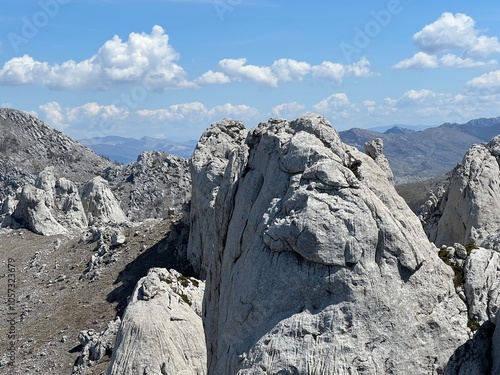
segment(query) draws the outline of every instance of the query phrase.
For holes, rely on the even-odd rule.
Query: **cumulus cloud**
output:
[[[277,87],[278,83],[278,80],[270,67],[264,66],[248,65],[246,64],[247,58],[240,58],[238,59],[224,59],[219,62],[219,67],[223,73],[230,77],[234,81],[248,80],[249,81],[273,87]]]
[[[148,110],[143,109],[136,112],[139,117],[143,119],[148,119],[154,121],[207,121],[218,120],[223,117],[241,118],[256,117],[259,115],[259,111],[252,107],[245,105],[234,105],[230,103],[215,106],[209,109],[202,102],[192,102],[190,103],[185,103],[172,105],[164,109]]]
[[[6,62],[0,71],[0,84],[7,85],[25,85],[30,84],[41,85],[54,89],[67,89],[104,90],[120,84],[127,83],[141,84],[151,90],[158,90],[183,87],[189,85],[186,79],[186,73],[182,67],[175,62],[179,59],[179,55],[169,44],[169,38],[161,26],[154,26],[150,34],[142,33],[131,33],[127,41],[123,41],[116,35],[99,49],[97,53],[88,59],[78,62],[70,60],[60,64],[53,64],[37,61],[29,55],[14,58]]]
[[[219,62],[219,68],[224,75],[234,82],[243,81],[249,81],[258,84],[271,87],[277,87],[281,83],[293,81],[301,81],[306,76],[310,74],[315,78],[329,81],[335,84],[341,84],[344,78],[352,76],[359,77],[368,77],[376,74],[371,70],[369,61],[363,57],[357,62],[347,65],[326,61],[316,65],[312,65],[306,62],[283,58],[275,61],[269,66],[259,66],[248,64],[246,58],[232,59],[224,59]]]
[[[195,83],[199,85],[221,84],[231,83],[231,79],[223,73],[221,72],[213,72],[211,69],[203,74],[199,78],[195,80]]]
[[[400,69],[413,68],[435,68],[439,67],[439,64],[437,56],[428,54],[424,52],[417,52],[412,58],[406,59],[394,65],[394,68]]]
[[[366,100],[359,102],[352,102],[345,93],[336,93],[320,101],[313,106],[314,110],[328,117],[338,129],[346,129],[354,127],[366,127],[399,123],[415,124],[416,119],[421,123],[428,123],[437,125],[447,122],[466,122],[473,118],[498,116],[498,102],[500,98],[500,89],[496,94],[486,93],[482,95],[475,93],[467,93],[455,94],[423,89],[416,90],[412,89],[405,92],[400,96],[394,98],[388,97],[380,101]]]
[[[332,116],[334,118],[344,118],[349,117],[350,113],[358,111],[358,106],[352,103],[351,102],[348,97],[345,93],[335,93],[317,103],[313,106],[314,110],[319,112],[319,113]]]
[[[62,107],[58,102],[50,102],[43,105],[40,105],[39,108],[47,122],[52,126],[60,130],[66,130],[71,124],[80,123],[85,123],[90,129],[102,122],[110,120],[114,121],[124,119],[130,114],[125,110],[121,109],[113,105],[100,105],[94,102],[85,104],[81,106],[69,108]]]
[[[294,118],[299,116],[304,110],[305,106],[296,102],[287,102],[289,103],[284,103],[274,106],[271,111],[272,116],[278,118]]]
[[[460,13],[453,14],[446,12],[441,15],[439,19],[423,28],[413,36],[413,41],[420,51],[411,58],[403,60],[392,67],[401,69],[412,68],[435,68],[442,67],[465,68],[479,67],[496,64],[497,60],[481,61],[481,60],[492,54],[500,53],[500,43],[497,37],[491,37],[484,35],[480,35],[482,32],[475,27],[475,22],[470,16]],[[450,51],[458,52],[460,54],[450,53],[443,54]]]
[[[419,69],[444,67],[457,68],[468,68],[490,66],[497,64],[497,60],[482,61],[474,60],[470,58],[464,58],[451,54],[446,54],[439,58],[435,55],[430,55],[424,52],[417,52],[412,58],[406,59],[394,65],[394,68],[401,69],[414,68]]]
[[[482,93],[500,93],[500,70],[496,70],[482,75],[474,78],[467,82],[465,86],[468,91],[472,91]]]

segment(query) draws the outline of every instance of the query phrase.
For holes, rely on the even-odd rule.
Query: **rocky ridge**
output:
[[[33,116],[24,112],[11,109],[0,109],[0,201],[4,200],[8,195],[15,195],[17,189],[29,183],[33,185],[37,177],[46,166],[53,166],[57,176],[66,178],[74,182],[78,185],[101,173],[104,169],[112,165],[112,163],[97,155],[87,148]]]

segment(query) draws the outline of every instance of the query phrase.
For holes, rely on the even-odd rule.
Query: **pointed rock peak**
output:
[[[383,148],[384,146],[382,138],[377,138],[372,141],[366,142],[365,145],[365,153],[373,159],[386,174],[390,182],[394,184],[394,178],[393,173],[390,167],[389,162],[383,152]]]
[[[111,222],[122,223],[129,221],[126,216],[115,197],[110,189],[106,180],[99,176],[97,176],[85,184],[83,188],[82,199],[83,207],[86,213],[89,224],[90,225],[98,223],[107,223]]]

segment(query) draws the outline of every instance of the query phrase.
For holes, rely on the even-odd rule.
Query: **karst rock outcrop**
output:
[[[271,120],[247,132],[241,123],[226,119],[211,126],[202,137],[191,160],[193,185],[189,255],[205,272],[206,282],[203,318],[207,343],[208,374],[425,374],[442,373],[451,355],[467,338],[467,308],[454,290],[452,270],[438,258],[436,249],[427,239],[418,220],[395,191],[390,176],[371,157],[343,144],[337,133],[323,117],[307,114],[295,121]]]
[[[98,175],[84,185],[82,195],[82,203],[88,219],[89,225],[100,223],[108,223],[112,222],[117,223],[124,223],[129,220],[121,208],[120,205],[110,189],[107,181]]]
[[[500,217],[498,213],[500,209],[500,136],[496,136],[488,143],[474,145],[466,154],[462,162],[454,170],[448,187],[439,204],[433,214],[436,220],[432,218],[426,228],[429,238],[438,246],[452,244],[456,242],[463,244],[474,243],[479,246],[490,248],[499,247],[500,243]]]
[[[119,329],[111,363],[107,371],[107,375],[138,375],[149,374],[202,375],[206,374],[206,351],[201,314],[202,310],[201,306],[204,287],[204,283],[193,278],[183,276],[174,270],[154,268],[149,271],[148,275],[138,282],[128,306]]]

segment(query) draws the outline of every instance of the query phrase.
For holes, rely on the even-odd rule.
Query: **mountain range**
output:
[[[367,129],[356,128],[339,132],[340,137],[344,143],[354,146],[360,150],[364,150],[364,143],[377,138],[383,139],[384,153],[388,159],[394,174],[396,183],[402,183],[436,177],[444,174],[449,171],[459,163],[468,149],[474,144],[487,142],[496,135],[500,133],[500,117],[488,119],[484,118],[472,120],[464,124],[449,123],[419,131],[408,131],[401,127],[393,127],[382,133]]]
[[[500,133],[500,117],[488,119],[484,118],[472,120],[464,124],[448,123],[433,127],[424,125],[396,125],[366,129],[356,128],[338,132],[343,142],[364,151],[364,144],[376,138],[382,139],[384,144],[384,153],[388,159],[397,184],[436,177],[442,175],[450,170],[460,161],[464,154],[473,144],[487,142],[495,135]],[[181,142],[150,137],[145,137],[138,139],[115,136],[107,136],[80,140],[80,142],[98,154],[116,162],[127,164],[136,160],[139,154],[145,151],[155,150],[162,151],[185,158],[190,157],[197,143],[195,140]]]
[[[112,161],[124,164],[128,164],[137,160],[138,155],[145,151],[161,151],[188,159],[191,155],[197,142],[194,140],[182,142],[178,142],[163,138],[143,137],[140,139],[116,136],[106,136],[104,137],[96,137],[88,139],[80,139],[79,142],[92,150],[96,153],[105,157]]]

